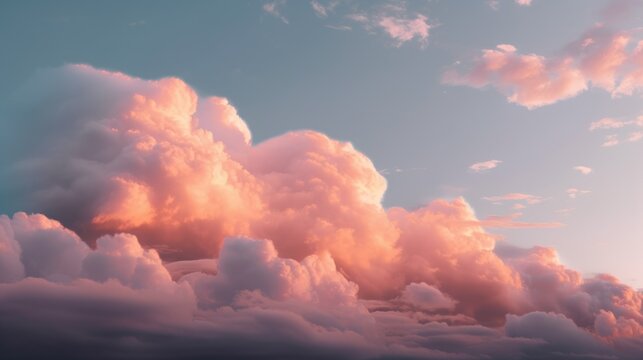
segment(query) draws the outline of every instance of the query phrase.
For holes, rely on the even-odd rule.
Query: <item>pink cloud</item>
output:
[[[532,2],[532,0],[515,0],[515,3],[522,6],[530,6]]]
[[[358,289],[356,284],[349,281],[337,271],[334,261],[328,254],[308,256],[300,262],[279,257],[273,243],[267,240],[259,240],[239,238],[228,238],[225,242],[220,255],[216,275],[195,274],[184,278],[197,290],[197,294],[205,292],[202,297],[211,301],[213,306],[231,303],[240,294],[246,291],[257,291],[268,298],[278,300],[294,299],[311,303],[334,305],[355,304]]]
[[[507,193],[507,194],[495,196],[491,196],[483,197],[483,199],[488,201],[495,202],[520,201],[523,201],[528,204],[536,204],[542,202],[543,198],[539,196],[529,194],[521,193]]]
[[[414,18],[408,19],[398,18],[390,16],[385,16],[378,19],[377,25],[383,29],[386,33],[400,45],[417,37],[420,42],[425,44],[428,39],[429,33],[431,26],[428,22],[428,18],[423,15],[419,14]]]
[[[494,215],[481,220],[480,223],[481,226],[487,228],[523,229],[548,228],[556,228],[564,226],[564,224],[557,222],[533,222],[515,221],[519,218],[524,214],[519,213],[515,213],[507,216],[500,216]]]
[[[624,95],[628,96],[639,90],[643,85],[643,40],[640,40],[637,44],[632,54],[625,63],[626,71],[621,82],[614,91],[614,95]]]
[[[629,46],[636,31],[616,32],[599,25],[585,33],[581,38],[567,46],[563,54],[550,57],[534,54],[520,54],[514,46],[506,44],[499,45],[494,49],[485,49],[480,56],[473,60],[470,68],[464,71],[450,70],[444,74],[443,81],[448,84],[457,85],[465,85],[477,88],[491,86],[506,96],[508,101],[533,109],[576,96],[592,86],[606,90],[613,96],[631,95],[643,85],[643,78],[641,70],[643,63],[643,46],[640,42],[633,51]]]
[[[606,138],[605,139],[601,146],[604,147],[612,147],[618,145],[620,142],[619,138],[618,140],[618,135],[614,134],[604,137]]]
[[[281,21],[286,24],[290,24],[287,18],[281,13],[281,8],[286,4],[286,0],[275,0],[277,1],[273,1],[265,3],[262,7],[263,11],[272,16],[276,18],[281,20]]]
[[[394,5],[390,4],[381,7],[369,13],[359,12],[347,15],[347,18],[360,24],[368,31],[372,32],[377,29],[383,31],[387,36],[393,40],[398,47],[413,40],[417,40],[423,47],[427,44],[430,33],[430,29],[434,27],[428,20],[428,16],[418,13],[409,13],[404,5]]]
[[[494,49],[483,50],[482,56],[475,61],[472,69],[464,75],[452,70],[445,73],[444,82],[455,85],[466,85],[478,88],[490,85],[506,95],[509,102],[516,103],[531,109],[550,104],[559,100],[575,96],[587,88],[586,82],[580,71],[574,67],[570,58],[551,60],[535,54],[522,55],[517,53],[514,46],[503,44]]]
[[[56,281],[63,281],[77,278],[82,270],[82,260],[91,249],[74,233],[65,228],[58,222],[41,215],[28,216],[24,213],[18,213],[11,219],[4,215],[0,216],[0,223],[3,229],[3,267],[8,267],[3,273],[3,277],[7,280],[15,280],[25,277],[38,277]],[[5,249],[9,249],[8,253]]]
[[[413,307],[423,310],[453,309],[456,304],[454,300],[444,294],[436,287],[422,283],[411,283],[405,287],[400,297],[400,301]]]
[[[153,81],[146,81],[81,65],[72,65],[42,75],[39,80],[45,83],[61,81],[57,96],[53,88],[44,85],[40,87],[41,102],[51,101],[54,96],[72,97],[77,100],[67,108],[42,114],[41,120],[58,119],[60,131],[50,133],[49,139],[54,156],[48,160],[46,154],[35,148],[26,157],[16,176],[40,176],[29,187],[26,197],[38,207],[33,210],[45,210],[66,223],[75,223],[84,237],[97,238],[105,232],[131,232],[144,239],[147,245],[171,244],[186,236],[191,239],[172,246],[178,258],[205,253],[214,254],[224,236],[231,233],[248,234],[249,219],[259,215],[263,206],[261,199],[263,184],[240,163],[242,157],[247,159],[250,147],[250,133],[227,100],[219,98],[198,99],[197,94],[179,79],[169,78]],[[75,180],[65,184],[55,182],[55,174]],[[226,203],[225,210],[210,204]],[[84,118],[82,123],[73,123],[80,118]]]
[[[618,73],[630,56],[626,48],[631,39],[630,35],[623,33],[614,33],[607,31],[604,28],[598,27],[586,33],[580,45],[574,43],[572,46],[577,53],[580,69],[586,78],[595,86],[601,88],[610,92],[614,92],[616,84],[618,80]]]
[[[488,161],[480,162],[472,164],[469,168],[472,171],[477,173],[496,168],[503,161],[497,160],[490,160]]]
[[[599,120],[591,123],[589,130],[592,131],[599,129],[616,129],[621,128],[625,126],[625,122],[611,118],[603,118]]]
[[[484,229],[490,226],[521,228],[559,226],[555,223],[516,222],[517,215],[479,219],[465,199],[435,200],[417,209],[385,208],[380,204],[387,185],[370,160],[351,145],[313,131],[291,132],[254,145],[247,127],[230,102],[222,98],[201,98],[178,78],[148,81],[76,64],[40,74],[30,85],[28,129],[14,128],[16,135],[47,139],[15,151],[12,165],[1,168],[11,190],[24,201],[25,208],[52,216],[19,214],[0,217],[0,317],[12,330],[0,339],[0,347],[35,359],[60,348],[82,356],[88,351],[117,355],[138,354],[159,358],[180,354],[188,358],[265,356],[302,358],[314,352],[321,358],[453,358],[472,357],[509,358],[555,352],[563,357],[573,354],[608,354],[618,358],[637,353],[621,342],[640,335],[642,294],[606,274],[587,279],[560,263],[553,248],[510,248]],[[484,199],[528,206],[545,200],[541,197],[522,193],[509,193]],[[548,332],[557,326],[566,330],[572,338],[551,337]]]
[[[589,167],[585,166],[582,166],[578,165],[580,166],[576,166],[572,169],[582,174],[583,175],[587,175],[593,172],[593,169]]]
[[[618,120],[610,118],[606,118],[593,122],[590,126],[590,131],[601,129],[613,129],[611,130],[623,129],[620,134],[612,134],[607,136],[602,144],[603,147],[612,147],[620,144],[619,135],[625,137],[625,141],[630,142],[636,142],[643,138],[643,132],[639,131],[631,131],[626,135],[623,130],[632,128],[633,127],[643,127],[642,117],[640,116],[633,120]]]
[[[627,139],[627,141],[631,142],[635,142],[641,140],[643,137],[643,132],[639,131],[634,132],[630,133]]]
[[[328,3],[325,5],[322,3],[316,0],[312,0],[310,3],[315,13],[318,17],[323,18],[327,17],[334,9],[338,4],[338,2],[336,1],[332,1]]]
[[[560,265],[553,250],[545,248],[524,249],[509,247],[497,249],[508,268],[504,270],[520,274],[514,292],[499,292],[498,284],[492,276],[490,259],[476,258],[484,266],[477,269],[481,288],[470,282],[452,290],[451,281],[466,279],[462,277],[449,278],[439,274],[445,264],[432,261],[442,280],[434,285],[413,282],[401,289],[399,296],[387,301],[365,301],[358,298],[357,286],[340,273],[329,255],[313,255],[300,261],[279,257],[271,241],[236,238],[226,239],[216,273],[193,272],[183,275],[179,282],[172,281],[153,250],[143,250],[133,236],[124,234],[103,238],[97,249],[75,254],[75,262],[84,264],[85,270],[62,282],[35,277],[0,282],[0,313],[5,324],[11,324],[13,331],[0,339],[3,348],[26,357],[37,357],[49,349],[55,337],[58,349],[75,349],[77,354],[99,351],[105,354],[136,354],[138,341],[145,341],[144,354],[181,354],[188,357],[202,357],[210,354],[249,355],[249,345],[262,356],[270,357],[276,354],[304,355],[312,351],[335,358],[387,356],[458,358],[464,353],[471,356],[514,357],[518,354],[546,353],[629,356],[637,350],[610,345],[626,339],[636,339],[642,334],[641,294],[605,274],[584,281],[579,274]],[[496,297],[478,297],[477,301],[499,300],[497,296],[512,298],[518,307],[506,315],[506,323],[501,330],[479,325],[476,320],[463,314],[471,304],[466,305],[467,299],[455,300],[465,290],[472,295],[496,293]],[[56,231],[71,232],[41,215],[18,214],[12,219],[3,217],[3,228],[10,231],[24,228],[16,240],[20,243],[52,225]],[[451,211],[450,217],[465,209],[459,204],[435,204],[431,211]],[[50,232],[37,241],[65,244],[67,240]],[[97,342],[88,348],[79,345],[88,339],[87,333]],[[66,265],[59,262],[51,271],[60,272]],[[32,260],[24,256],[17,261],[27,264]],[[23,347],[23,339],[29,339],[33,346]],[[122,342],[122,337],[132,338],[133,342]],[[465,254],[476,247],[458,250]],[[475,345],[481,342],[488,344],[483,349]]]
[[[520,286],[520,280],[512,270],[506,266],[492,252],[495,238],[484,231],[469,205],[462,198],[451,202],[444,200],[435,201],[425,208],[412,212],[397,208],[390,209],[389,214],[401,231],[399,241],[401,267],[399,271],[412,281],[422,281],[430,285],[441,284],[440,290],[457,302],[456,311],[486,324],[498,324],[503,322],[505,313],[515,311],[521,307],[513,296]]]
[[[566,192],[569,198],[574,199],[582,195],[584,195],[589,193],[592,191],[586,190],[582,190],[575,188],[568,188]]]

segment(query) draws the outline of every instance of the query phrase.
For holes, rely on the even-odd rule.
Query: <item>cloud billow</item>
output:
[[[26,142],[3,149],[11,160],[2,166],[3,192],[13,192],[21,210],[45,215],[0,216],[0,347],[26,358],[38,358],[54,350],[68,358],[86,358],[91,352],[99,358],[136,357],[173,358],[234,357],[331,358],[531,358],[553,353],[561,359],[573,356],[613,356],[634,358],[643,348],[642,294],[606,274],[587,279],[562,265],[553,249],[500,247],[464,199],[436,200],[417,210],[381,207],[386,182],[369,160],[349,143],[336,141],[314,131],[291,132],[253,145],[250,132],[231,104],[221,97],[202,98],[180,79],[144,80],[83,65],[71,65],[40,73],[18,94],[27,109],[12,125],[12,133]],[[513,193],[509,198],[535,202],[540,199]],[[567,328],[566,336],[551,336],[552,328]]]

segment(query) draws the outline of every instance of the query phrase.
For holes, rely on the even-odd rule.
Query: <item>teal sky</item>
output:
[[[389,186],[383,202],[388,206],[418,207],[436,198],[464,196],[481,219],[523,213],[517,220],[530,223],[562,223],[561,228],[489,229],[519,246],[543,245],[557,248],[564,263],[587,274],[610,272],[635,287],[643,287],[643,168],[641,161],[643,142],[622,142],[616,146],[601,146],[609,134],[627,138],[629,128],[588,131],[591,123],[607,117],[626,122],[643,115],[640,94],[612,97],[608,91],[592,86],[581,94],[533,109],[509,102],[506,95],[490,87],[478,88],[445,84],[442,76],[456,64],[470,64],[483,50],[510,43],[521,53],[557,57],[598,23],[617,31],[629,31],[643,25],[643,6],[631,6],[623,13],[607,16],[604,9],[616,2],[587,0],[571,1],[533,0],[529,7],[510,1],[413,1],[405,2],[350,1],[337,3],[318,1],[327,11],[326,17],[316,12],[309,1],[146,1],[124,2],[66,1],[7,1],[0,4],[0,113],[2,122],[9,122],[14,92],[38,70],[73,63],[83,63],[144,78],[179,77],[203,94],[228,97],[251,129],[255,143],[294,129],[313,129],[351,143],[368,156],[387,178]],[[428,37],[415,36],[407,41],[397,40],[376,24],[355,20],[357,14],[372,18],[388,13],[406,20],[424,16],[430,27]],[[512,201],[497,202],[486,199],[511,193],[531,194],[539,200],[516,210]],[[503,161],[495,168],[478,173],[468,169],[472,164],[491,160]],[[19,203],[0,203],[2,212],[21,211]],[[572,188],[590,192],[571,199],[567,191]],[[586,175],[572,169],[577,166],[589,166],[593,171]]]

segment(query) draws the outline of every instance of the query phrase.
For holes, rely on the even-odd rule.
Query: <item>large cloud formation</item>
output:
[[[24,142],[5,143],[1,193],[16,209],[46,215],[30,215],[20,212],[0,220],[0,347],[24,358],[36,358],[53,351],[67,358],[101,357],[203,358],[216,354],[223,357],[338,358],[505,358],[636,357],[643,349],[642,294],[606,274],[587,279],[560,264],[553,248],[520,249],[497,243],[464,199],[437,200],[419,209],[383,208],[380,202],[387,185],[370,160],[350,145],[312,131],[291,132],[253,146],[249,129],[226,98],[202,98],[176,77],[150,81],[76,64],[39,73],[15,97],[22,106],[5,130]]]

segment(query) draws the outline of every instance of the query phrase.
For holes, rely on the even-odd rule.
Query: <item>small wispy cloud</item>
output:
[[[356,12],[345,16],[349,19],[360,24],[369,32],[381,31],[394,40],[395,46],[399,47],[408,42],[416,39],[422,47],[428,43],[429,31],[435,26],[430,24],[426,15],[419,13],[413,13],[408,11],[403,3],[398,5],[394,5],[390,4],[379,8],[371,12]]]
[[[353,28],[347,25],[325,25],[325,27],[335,30],[342,31],[349,31]]]
[[[133,21],[127,24],[131,27],[138,27],[146,25],[146,21],[144,20],[136,20],[138,21]]]
[[[574,199],[582,195],[588,194],[592,191],[586,190],[582,190],[575,188],[570,188],[566,190],[566,192],[569,198]]]
[[[500,6],[500,1],[498,0],[487,0],[487,4],[492,10],[497,11],[499,10]],[[514,0],[514,3],[519,5],[522,6],[530,6],[532,2],[532,0]]]
[[[486,161],[475,163],[469,166],[469,169],[473,172],[478,173],[487,171],[495,168],[500,164],[503,162],[500,160],[489,160],[487,161]]]
[[[532,0],[515,0],[515,3],[522,6],[530,6],[532,2]]]
[[[602,118],[601,120],[595,121],[590,124],[589,130],[592,131],[600,129],[614,129],[621,128],[625,126],[625,122],[623,121],[611,118]]]
[[[564,226],[564,224],[559,222],[536,222],[516,221],[524,214],[520,213],[513,213],[513,214],[502,216],[495,215],[489,216],[479,221],[480,226],[490,228],[520,229],[554,228],[558,228]]]
[[[523,202],[530,205],[539,203],[543,201],[542,197],[534,195],[522,193],[507,193],[507,194],[495,196],[491,196],[483,197],[483,199],[489,201],[497,203],[508,202]]]
[[[387,175],[395,173],[402,173],[414,171],[426,170],[428,168],[424,167],[412,167],[408,168],[395,168],[387,169],[389,168],[378,170],[380,174],[385,175]]]
[[[573,208],[563,208],[555,210],[555,213],[559,214],[563,216],[566,216],[572,213],[575,209]]]
[[[426,44],[431,26],[427,21],[429,19],[422,14],[418,14],[413,18],[403,18],[392,16],[385,16],[380,18],[377,23],[389,36],[397,42],[397,47],[417,37],[421,44]]]
[[[635,142],[641,140],[643,137],[643,132],[639,131],[634,132],[630,133],[627,139],[628,142]]]
[[[262,8],[267,13],[274,17],[279,19],[286,24],[290,24],[287,18],[281,13],[281,8],[286,4],[286,0],[277,0],[275,1],[269,2],[264,4]]]
[[[614,134],[606,136],[606,137],[604,141],[601,145],[603,147],[612,147],[618,145],[620,142],[618,138],[618,135]]]
[[[643,116],[640,116],[633,120],[621,120],[607,117],[591,123],[589,129],[590,131],[599,130],[605,130],[607,129],[617,131],[621,128],[620,134],[619,133],[607,135],[601,145],[603,147],[612,147],[620,144],[619,134],[620,135],[624,137],[626,142],[637,142],[643,138],[643,131],[632,131],[631,128],[636,127],[640,128],[643,127]],[[625,129],[630,129],[630,134],[624,133]]]
[[[340,2],[336,1],[332,1],[328,3],[325,5],[321,3],[322,2],[316,0],[312,0],[310,4],[316,15],[321,18],[325,18],[328,17],[329,13],[333,12],[335,8],[338,4]]]
[[[488,0],[487,3],[487,4],[492,10],[497,11],[499,10],[499,6],[500,4],[498,0]]]
[[[580,165],[578,166],[573,167],[573,171],[574,170],[584,175],[588,175],[588,174],[592,173],[593,169],[589,167]]]

